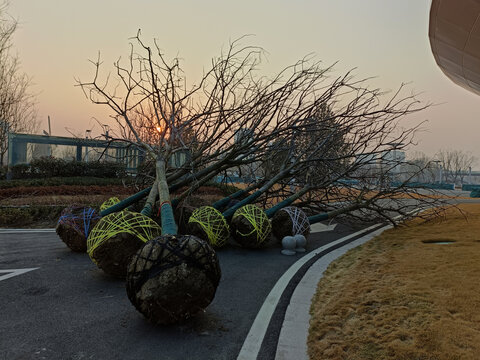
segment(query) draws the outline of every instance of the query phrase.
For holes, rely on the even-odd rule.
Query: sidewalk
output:
[[[312,299],[316,291],[317,285],[329,264],[349,250],[367,242],[387,229],[392,227],[387,225],[335,250],[332,251],[318,259],[309,269],[298,284],[290,300],[285,316],[278,342],[275,359],[278,360],[289,360],[293,359],[300,360],[308,360],[307,349],[307,341],[310,318],[310,307]]]
[[[307,359],[306,341],[308,332],[310,303],[322,273],[332,261],[350,249],[369,240],[389,227],[376,224],[327,243],[309,252],[290,266],[278,280],[266,297],[251,326],[236,360],[275,359]],[[323,228],[330,227],[322,224]],[[316,230],[322,232],[321,228]],[[317,232],[313,229],[312,233]]]

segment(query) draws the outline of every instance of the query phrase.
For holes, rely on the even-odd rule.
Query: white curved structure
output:
[[[480,0],[432,0],[430,13],[429,37],[433,54],[438,65],[441,69],[452,81],[468,90],[480,95]]]

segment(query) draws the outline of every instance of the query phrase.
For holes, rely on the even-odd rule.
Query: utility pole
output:
[[[85,162],[89,163],[88,162],[88,152],[89,154],[88,146],[86,146],[85,149]],[[89,139],[91,134],[91,130],[87,129],[85,132],[85,138],[88,139]]]
[[[48,117],[48,135],[51,136],[51,122],[49,114]],[[52,149],[51,144],[49,144],[48,143],[47,154],[50,158],[52,155]]]

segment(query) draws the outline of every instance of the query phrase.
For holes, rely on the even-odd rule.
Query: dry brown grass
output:
[[[468,213],[468,220],[456,210],[449,211],[446,218],[425,223],[413,222],[409,226],[390,230],[364,245],[351,251],[331,265],[320,282],[312,304],[308,351],[311,359],[463,359],[480,359],[480,204],[461,204],[461,208]],[[432,244],[431,241],[456,241],[452,244],[446,245]]]

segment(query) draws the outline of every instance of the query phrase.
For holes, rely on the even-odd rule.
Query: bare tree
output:
[[[7,13],[8,2],[5,2],[0,5],[0,165],[4,165],[4,157],[8,149],[8,132],[32,132],[38,129],[38,123],[36,115],[36,100],[34,95],[30,91],[31,79],[25,74],[21,72],[19,57],[12,53],[12,39],[17,27],[17,21],[10,17]]]
[[[412,179],[414,182],[425,183],[435,183],[436,181],[440,181],[438,177],[438,166],[434,159],[428,156],[424,153],[419,151],[413,151],[408,157],[404,171],[407,177],[413,174],[417,175]]]
[[[464,177],[468,174],[469,168],[475,164],[477,159],[471,154],[460,150],[454,150],[442,149],[436,153],[436,157],[440,162],[446,182],[450,182],[455,184],[459,184],[463,183]]]
[[[390,210],[396,207],[383,199],[401,192],[408,194],[406,181],[394,187],[388,179],[401,163],[396,159],[382,161],[383,172],[375,177],[366,177],[363,169],[373,161],[392,151],[403,151],[413,144],[418,127],[400,128],[397,123],[406,115],[423,109],[428,105],[420,104],[413,95],[403,96],[403,85],[397,92],[388,95],[377,89],[370,89],[366,80],[356,80],[350,72],[338,77],[330,77],[331,67],[324,67],[313,59],[307,57],[281,71],[276,77],[269,79],[259,75],[258,70],[263,54],[260,48],[241,45],[241,39],[233,42],[219,57],[213,59],[210,67],[196,83],[189,85],[178,58],[169,61],[155,41],[153,47],[145,44],[139,33],[132,40],[130,55],[126,61],[119,60],[114,63],[114,73],[102,78],[102,60],[92,61],[95,73],[90,81],[77,80],[79,85],[91,102],[109,107],[125,138],[137,146],[142,147],[155,164],[156,171],[154,191],[159,191],[161,204],[168,202],[168,184],[177,186],[188,185],[192,188],[229,169],[247,166],[270,170],[262,174],[266,181],[249,201],[261,201],[266,205],[292,192],[292,187],[308,185],[308,201],[319,208],[334,191],[352,205],[343,208],[352,211],[362,208],[378,212],[382,216],[393,219]],[[189,150],[191,160],[182,167],[171,167],[168,160],[178,151]],[[338,191],[340,181],[352,181],[358,183],[357,187],[346,192]],[[407,212],[406,206],[397,206],[397,212]]]

